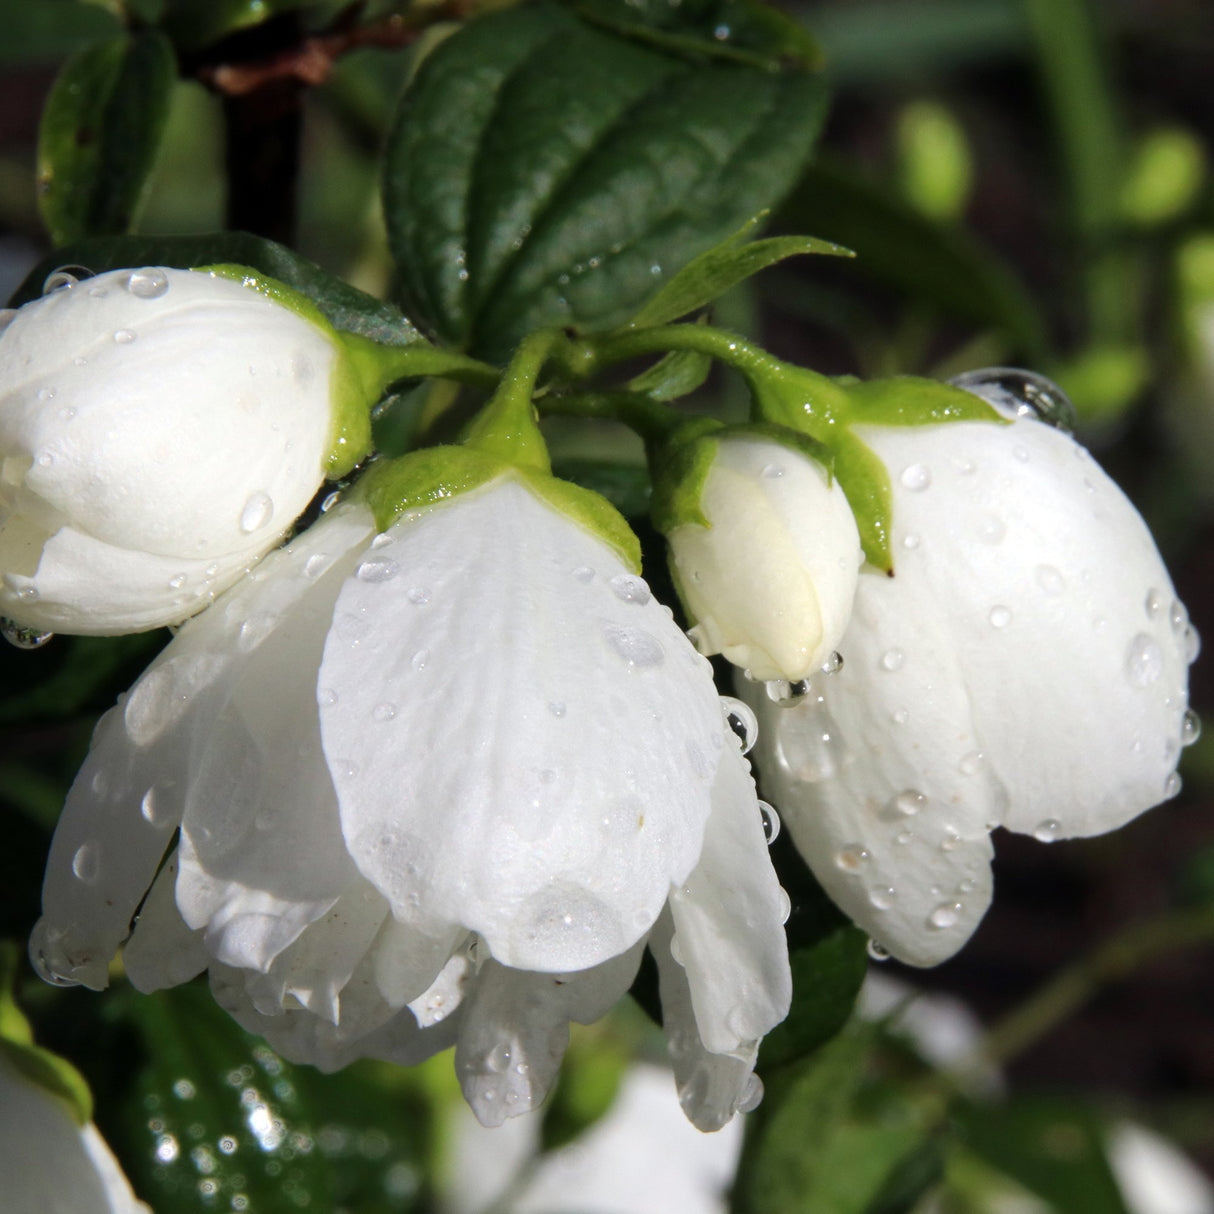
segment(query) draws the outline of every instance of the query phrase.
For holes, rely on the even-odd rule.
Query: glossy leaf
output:
[[[335,328],[358,334],[384,344],[404,345],[424,340],[418,331],[398,309],[354,288],[288,248],[248,233],[221,233],[174,237],[130,236],[84,240],[60,249],[32,269],[12,300],[13,307],[37,297],[48,274],[64,264],[94,273],[130,266],[159,265],[181,268],[223,263],[234,263],[255,268],[310,297]]]
[[[855,255],[841,246],[811,237],[789,236],[750,241],[749,237],[761,220],[761,215],[751,220],[737,233],[698,256],[680,270],[642,308],[632,320],[630,327],[638,328],[664,325],[705,307],[734,286],[762,270],[790,257],[813,253],[849,257]]]
[[[93,235],[122,233],[130,229],[149,181],[165,126],[177,70],[171,45],[161,33],[147,30],[135,34],[121,35],[90,46],[68,60],[55,82],[42,115],[38,151],[39,201],[42,217],[56,246]]]
[[[627,321],[670,274],[735,231],[745,219],[780,199],[796,179],[813,143],[824,109],[824,84],[804,71],[773,71],[668,53],[583,21],[556,5],[540,4],[494,13],[471,22],[428,55],[406,92],[387,146],[385,208],[390,240],[405,294],[417,316],[443,337],[487,358],[501,359],[526,332],[555,323],[584,330],[611,328]]]

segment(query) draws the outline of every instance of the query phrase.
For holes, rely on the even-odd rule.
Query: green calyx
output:
[[[82,1075],[65,1059],[35,1044],[29,1022],[16,1004],[14,990],[18,966],[18,951],[15,945],[7,941],[0,944],[0,1055],[27,1080],[64,1102],[76,1123],[83,1128],[92,1118],[93,1104],[91,1092]]]

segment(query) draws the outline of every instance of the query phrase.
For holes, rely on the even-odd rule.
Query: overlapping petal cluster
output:
[[[535,1106],[553,1080],[570,1022],[597,1019],[629,988],[647,943],[657,962],[670,1049],[685,1109],[698,1126],[715,1129],[754,1097],[753,1065],[758,1039],[786,1014],[791,986],[781,925],[787,906],[770,864],[753,782],[719,703],[709,667],[614,549],[536,496],[526,481],[507,472],[477,489],[403,516],[382,534],[361,500],[343,502],[184,628],[99,727],[55,835],[31,954],[51,979],[104,987],[109,961],[124,939],[126,972],[141,990],[183,982],[206,969],[220,1004],[289,1057],[332,1069],[360,1056],[415,1062],[453,1043],[466,1098],[487,1124]]]
[[[149,267],[109,272],[55,290],[9,315],[0,342],[0,613],[28,628],[98,634],[129,632],[180,621],[197,612],[279,541],[318,490],[335,436],[338,346],[330,332],[237,281],[204,272]]]

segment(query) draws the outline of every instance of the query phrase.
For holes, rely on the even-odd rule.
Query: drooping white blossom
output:
[[[93,1123],[79,1125],[67,1102],[23,1074],[0,1048],[0,1176],[3,1188],[2,1207],[9,1214],[150,1214],[149,1208],[136,1198],[116,1159]]]
[[[892,487],[894,576],[867,569],[860,576],[852,619],[839,647],[845,663],[837,673],[814,679],[807,695],[779,705],[754,687],[748,692],[760,718],[759,764],[766,792],[777,803],[797,845],[832,898],[893,955],[911,964],[932,965],[952,955],[973,932],[991,899],[991,832],[997,825],[1047,841],[1108,832],[1177,792],[1176,757],[1196,726],[1187,709],[1187,669],[1197,641],[1149,532],[1135,508],[1081,446],[1059,429],[1022,416],[1010,423],[960,422],[939,425],[857,427],[857,432],[886,465]]]
[[[826,469],[801,451],[755,434],[708,439],[716,450],[696,502],[703,521],[686,521],[667,532],[672,570],[702,653],[722,655],[760,680],[802,680],[824,664],[838,644],[849,615],[862,556],[855,520],[839,482],[831,480]]]
[[[206,969],[220,1004],[288,1057],[332,1069],[364,1055],[412,1063],[454,1043],[463,1091],[482,1121],[494,1123],[541,1101],[558,1068],[569,1022],[599,1018],[630,986],[647,941],[657,957],[675,1070],[689,1117],[706,1129],[722,1124],[755,1093],[751,1075],[758,1039],[786,1014],[790,991],[781,902],[750,774],[722,712],[708,666],[613,548],[537,496],[524,478],[509,475],[402,518],[382,534],[361,501],[343,502],[185,628],[98,727],[91,753],[73,787],[53,843],[32,954],[44,975],[97,987],[147,893],[124,955],[128,976],[143,990],[181,982]],[[178,825],[181,841],[157,873]]]
[[[330,330],[235,280],[202,272],[150,267],[109,272],[52,291],[9,315],[0,337],[0,613],[27,628],[93,634],[132,632],[181,621],[202,608],[277,543],[306,506],[324,479],[327,459],[339,442],[339,398],[344,388],[338,343]]]

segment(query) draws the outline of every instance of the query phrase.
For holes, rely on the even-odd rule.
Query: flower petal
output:
[[[205,970],[212,959],[200,931],[191,930],[182,918],[175,902],[175,888],[178,872],[178,857],[175,852],[157,876],[144,902],[132,933],[123,950],[123,960],[126,976],[138,990],[147,993],[177,985],[190,980]]]
[[[641,581],[626,570],[613,551],[510,479],[503,479],[398,524],[378,541],[340,595],[319,681],[336,699],[320,713],[325,752],[336,782],[346,843],[359,868],[391,901],[396,918],[435,938],[456,924],[481,934],[495,958],[516,968],[558,971],[588,968],[622,952],[649,930],[673,882],[684,879],[698,858],[712,779],[725,733],[709,670]]]
[[[539,974],[507,968],[490,959],[480,968],[464,1001],[456,1057],[456,1070],[466,1100],[483,1125],[500,1125],[505,1119],[531,1110],[542,1102],[558,1070],[567,1044],[569,1021],[589,1023],[601,1017],[626,992],[636,974],[643,946],[639,944],[599,966],[565,974]]]
[[[678,946],[703,1046],[713,1053],[752,1057],[755,1043],[787,1015],[791,998],[791,977],[783,928],[783,896],[768,855],[766,838],[749,768],[736,746],[731,746],[719,765],[714,790],[714,809],[706,830],[700,862],[685,883],[672,891],[670,906]]]

